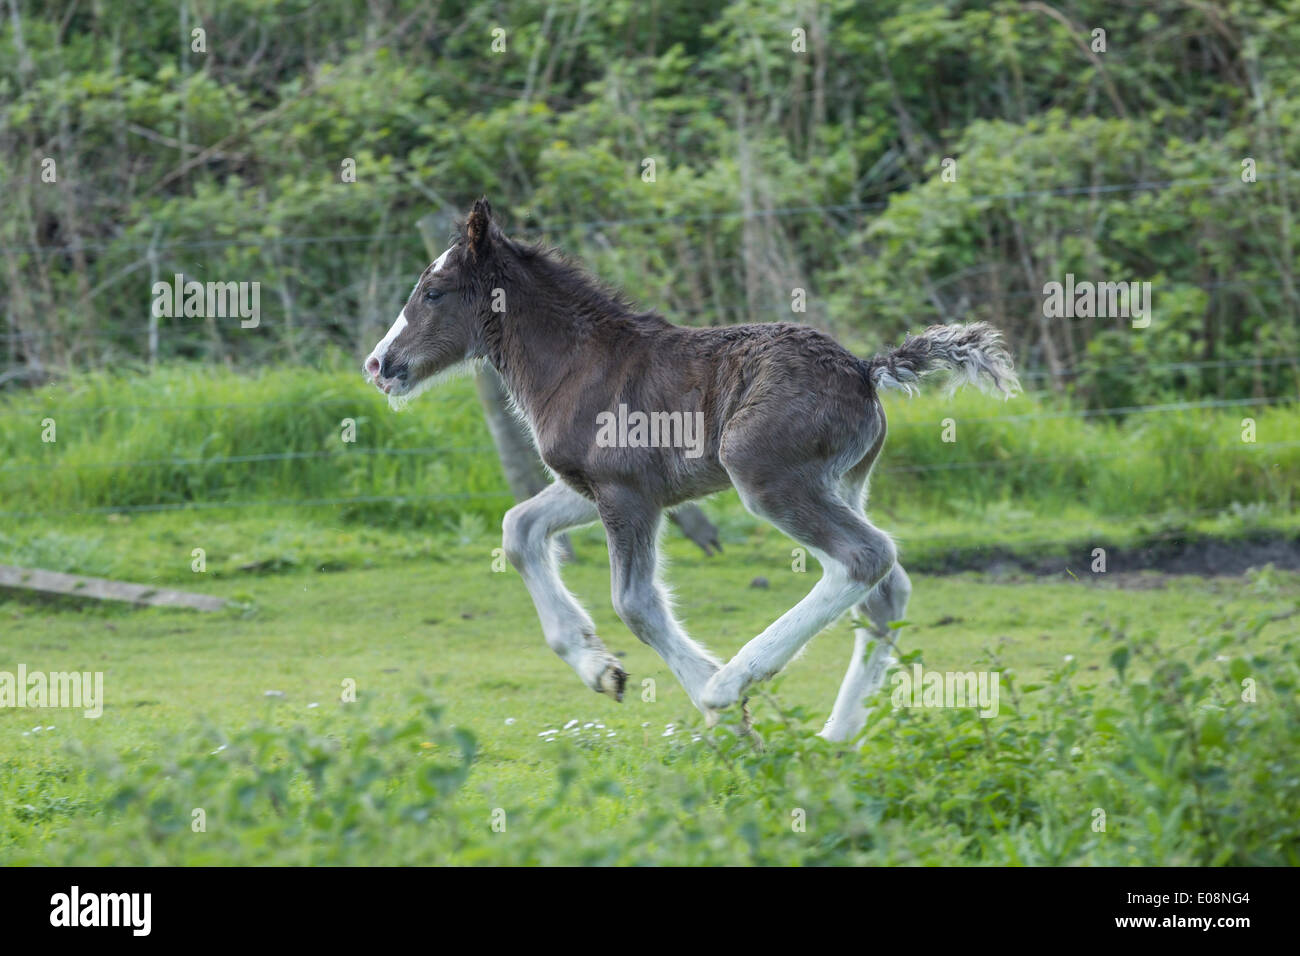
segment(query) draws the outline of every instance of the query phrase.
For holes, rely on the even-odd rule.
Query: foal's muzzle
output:
[[[390,356],[386,355],[383,360],[380,371],[380,378],[387,380],[395,380],[405,385],[409,376],[409,363],[405,362],[399,363],[394,363]]]
[[[386,355],[381,359],[373,355],[367,359],[364,367],[367,374],[378,388],[386,394],[390,393],[396,385],[404,389],[409,379],[409,362],[394,363],[390,357]]]

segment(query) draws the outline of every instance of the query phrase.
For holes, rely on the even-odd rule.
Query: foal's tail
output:
[[[915,336],[908,335],[902,345],[862,361],[869,379],[877,389],[897,389],[912,395],[917,392],[920,378],[932,372],[946,371],[952,374],[950,390],[970,383],[992,393],[1010,397],[1021,391],[1011,357],[1003,345],[1000,332],[987,323],[980,322],[966,325],[934,325]]]

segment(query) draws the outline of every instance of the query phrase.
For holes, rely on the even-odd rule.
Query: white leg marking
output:
[[[770,677],[783,668],[808,641],[866,595],[867,589],[852,579],[843,565],[830,557],[814,551],[824,568],[823,576],[806,597],[741,649],[709,682],[704,691],[703,702],[708,708],[723,709],[736,703],[752,684]]]
[[[682,685],[694,705],[707,715],[708,709],[703,702],[704,687],[722,665],[708,650],[693,640],[673,617],[663,585],[657,578],[625,593],[615,595],[616,611],[636,636],[658,653]]]
[[[864,700],[879,691],[884,684],[887,672],[895,662],[893,654],[898,631],[889,627],[890,623],[904,619],[911,590],[910,580],[901,565],[895,564],[858,608],[858,613],[871,621],[871,628],[856,628],[853,656],[828,720],[819,735],[830,741],[844,741],[855,737],[864,726],[869,713]],[[864,659],[868,644],[872,644],[870,656]]]
[[[844,741],[856,736],[865,724],[869,711],[864,702],[865,698],[875,693],[883,686],[888,669],[895,664],[889,640],[873,633],[864,627],[854,630],[854,644],[853,657],[832,709],[831,714],[819,735],[830,741]],[[872,644],[869,659],[867,653],[868,644]]]
[[[595,634],[595,627],[590,617],[564,585],[559,573],[553,535],[569,528],[592,522],[598,517],[594,504],[558,481],[533,498],[510,509],[504,524],[505,551],[517,568],[534,602],[547,644],[576,671],[584,682],[594,690],[615,696],[623,690],[617,676],[623,670]]]

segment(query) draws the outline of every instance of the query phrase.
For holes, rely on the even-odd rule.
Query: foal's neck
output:
[[[500,326],[489,359],[500,374],[512,396],[533,424],[566,381],[583,372],[594,372],[619,360],[621,332],[635,321],[627,306],[574,270],[539,256],[527,263],[522,270],[528,279],[507,295],[507,311],[496,316]]]

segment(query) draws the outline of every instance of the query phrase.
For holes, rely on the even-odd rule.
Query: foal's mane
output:
[[[526,274],[544,279],[549,284],[562,291],[569,301],[568,305],[575,317],[595,322],[616,322],[648,327],[661,327],[670,324],[656,312],[638,310],[623,291],[604,282],[555,246],[544,242],[533,243],[512,239],[494,228],[493,241],[513,255]],[[463,225],[457,239],[464,242],[465,236]]]

